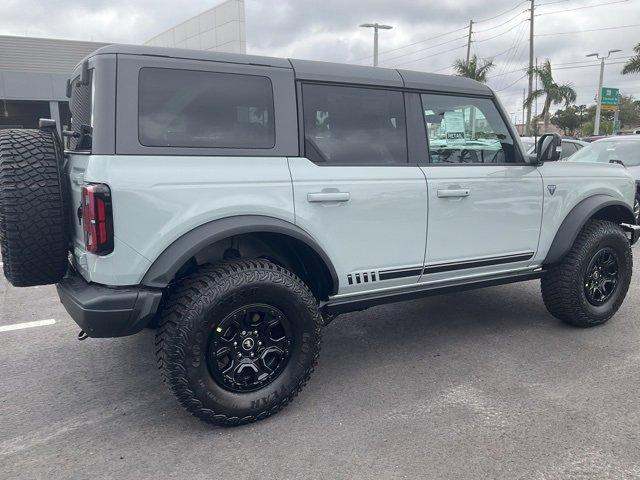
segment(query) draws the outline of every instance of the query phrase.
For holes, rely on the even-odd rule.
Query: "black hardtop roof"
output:
[[[314,81],[320,81],[409,88],[419,90],[444,91],[449,92],[482,95],[493,95],[492,90],[487,86],[470,78],[406,70],[317,61],[292,59],[209,51],[147,46],[113,44],[101,48],[90,54],[88,58],[96,55],[113,54],[152,56],[264,66],[271,67],[293,69],[296,79]]]

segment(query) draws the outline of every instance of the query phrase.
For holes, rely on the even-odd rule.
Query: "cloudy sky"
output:
[[[394,29],[380,33],[380,65],[451,74],[451,62],[466,55],[466,36],[469,20],[475,20],[472,51],[482,57],[494,57],[496,65],[488,83],[498,91],[509,112],[520,119],[522,92],[526,85],[523,69],[528,62],[528,1],[503,0],[246,0],[247,53],[365,64],[371,63],[372,30],[358,28],[359,23],[376,22],[393,25]],[[605,71],[605,86],[620,87],[622,93],[640,97],[640,75],[621,76],[622,62],[631,55],[633,46],[640,42],[640,0],[537,0],[535,54],[541,60],[550,57],[557,81],[572,83],[578,94],[578,103],[592,103],[598,80],[598,62],[584,58],[587,53],[619,49],[623,52],[613,54]],[[142,43],[160,32],[221,2],[217,0],[65,0],[3,0],[0,34],[33,36],[126,43]]]

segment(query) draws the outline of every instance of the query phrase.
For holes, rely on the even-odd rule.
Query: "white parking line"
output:
[[[42,320],[15,324],[0,326],[0,332],[3,332],[23,329],[36,327],[43,326],[52,325],[56,323],[55,319],[45,319],[47,320]]]

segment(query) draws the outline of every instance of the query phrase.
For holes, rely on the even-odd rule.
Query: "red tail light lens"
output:
[[[83,187],[82,192],[82,215],[85,244],[87,251],[99,255],[105,255],[112,252],[114,243],[113,238],[113,228],[112,207],[110,190],[108,186],[103,184],[94,184]]]

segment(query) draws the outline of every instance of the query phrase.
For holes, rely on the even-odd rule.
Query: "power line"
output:
[[[573,69],[584,68],[596,67],[600,67],[600,63],[594,63],[590,65],[586,65],[572,66],[555,68],[555,70]],[[628,63],[626,62],[622,61],[620,62],[611,62],[605,64],[607,65],[618,65]]]
[[[466,42],[464,44],[442,51],[426,56],[416,59],[404,62],[401,63],[396,65],[396,67],[410,63],[416,62],[422,60],[435,56],[453,51],[467,46]]]
[[[517,8],[521,5],[525,3],[528,3],[528,0],[524,0],[509,9],[503,12],[492,17],[488,18],[482,20],[474,21],[474,23],[483,23],[492,20],[508,13],[509,13]]]
[[[440,34],[421,40],[391,49],[379,52],[379,55],[383,55],[389,53],[406,48],[433,40],[443,37],[462,30],[466,30],[468,27],[466,26],[461,28],[453,30]],[[371,58],[371,55],[364,57],[353,60],[354,61],[358,61],[367,59]]]
[[[468,38],[465,34],[464,36],[454,38],[454,39],[443,42],[417,50],[407,53],[403,54],[393,57],[381,60],[381,63],[387,63],[391,61],[396,59],[401,58],[415,54],[427,50],[441,46],[463,39]]]
[[[510,29],[495,35],[484,39],[478,40],[474,40],[474,42],[479,43],[485,42],[501,36],[506,34],[510,32],[514,29],[518,27],[519,25],[528,21],[529,20],[525,19],[518,24],[510,28]]]
[[[581,30],[563,32],[559,32],[542,34],[536,34],[535,37],[547,36],[564,35],[568,34],[583,33],[589,32],[609,30],[613,30],[627,28],[640,27],[640,24],[633,24],[631,25],[626,25],[610,27],[606,27],[593,29]]]
[[[557,1],[542,3],[537,5],[537,7],[545,6],[547,5],[551,5],[559,3],[564,3],[570,0],[555,0]]]
[[[494,91],[497,92],[499,92],[507,89],[514,85],[521,80],[527,77],[527,76],[526,72],[525,74],[505,87],[504,87]]]
[[[508,70],[516,58],[519,54],[521,43],[523,39],[526,32],[526,26],[524,23],[520,28],[519,33],[517,33],[514,42],[514,46],[511,53],[507,57],[506,61],[500,70],[501,74],[497,76],[502,76],[502,74]]]
[[[575,69],[595,67],[601,66],[597,63],[594,63],[590,65],[580,65],[576,66],[558,67],[559,68],[554,67],[554,71],[556,70]],[[517,83],[523,79],[528,75],[525,74],[507,86],[494,91],[496,92],[503,91],[509,88]],[[621,65],[627,62],[622,61],[620,62],[612,62],[606,64],[608,65]],[[584,88],[590,88],[589,86]],[[516,94],[512,95],[515,96]]]
[[[539,16],[560,13],[573,11],[603,6],[628,2],[630,0],[615,0],[617,1],[608,2],[592,5],[590,5],[568,9],[558,10],[536,14],[536,16]]]
[[[391,49],[379,52],[379,55],[390,53],[433,40],[464,30],[468,30],[468,25],[457,29],[414,42]],[[523,4],[528,3],[529,0],[523,0],[511,8],[495,16],[477,21],[473,21],[474,24],[486,22],[502,16],[511,12],[519,7]],[[499,27],[508,23],[519,16],[520,14],[499,25],[483,30],[486,31]],[[372,55],[370,55],[352,60],[354,62],[370,59]]]
[[[481,33],[495,29],[500,27],[516,19],[528,10],[523,10],[516,15],[512,17],[504,22],[499,24],[492,27],[486,28],[486,29],[473,32],[473,33],[478,34],[476,33]],[[478,23],[476,22],[474,21],[474,23]]]

